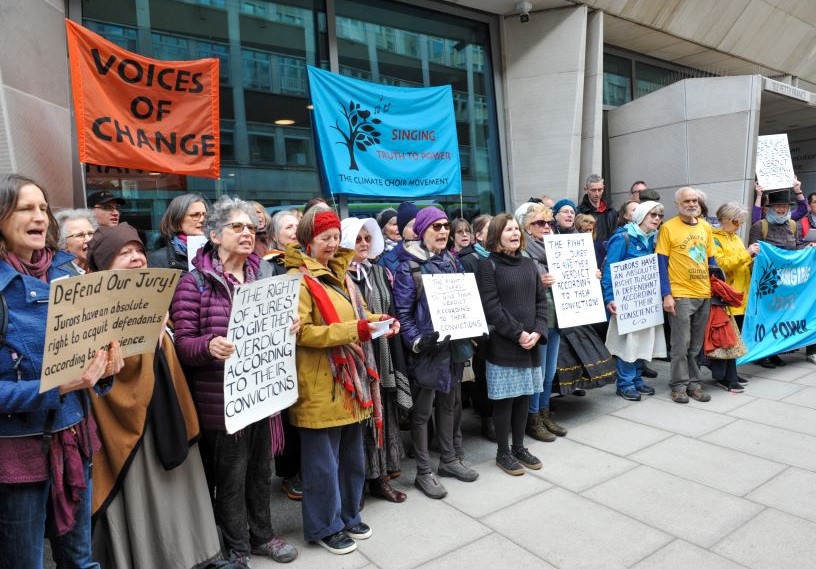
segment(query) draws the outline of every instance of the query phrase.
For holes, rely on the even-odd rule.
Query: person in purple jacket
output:
[[[271,449],[280,450],[283,442],[272,435],[281,433],[280,416],[256,422],[231,435],[226,432],[224,413],[224,362],[236,348],[226,337],[234,290],[239,285],[272,275],[276,270],[254,252],[257,217],[252,205],[239,199],[225,197],[214,204],[208,217],[205,229],[209,239],[193,261],[195,269],[180,280],[171,305],[171,317],[175,326],[175,342],[179,358],[185,366],[201,428],[200,449],[214,503],[216,521],[220,528],[229,559],[239,565],[249,566],[252,554],[268,556],[278,562],[290,562],[298,556],[297,549],[274,534],[269,506],[272,486]]]

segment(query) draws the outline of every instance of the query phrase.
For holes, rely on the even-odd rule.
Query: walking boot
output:
[[[526,433],[534,439],[544,442],[552,442],[556,440],[556,436],[545,428],[539,415],[535,413],[528,414],[528,419],[526,429]]]
[[[395,489],[390,485],[388,476],[383,476],[377,479],[371,479],[369,482],[369,491],[370,495],[376,497],[395,503],[401,503],[405,501],[407,497],[406,494]]]
[[[551,433],[557,436],[564,436],[568,433],[567,429],[560,425],[552,419],[550,408],[543,408],[545,409],[540,409],[539,414],[543,426]]]

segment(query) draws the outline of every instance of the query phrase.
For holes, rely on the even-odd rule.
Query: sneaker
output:
[[[644,366],[641,373],[643,377],[651,378],[655,378],[658,376],[658,372],[655,370],[645,365]]]
[[[645,383],[640,385],[635,386],[635,390],[639,393],[644,395],[648,395],[650,396],[655,394],[655,389]]]
[[[768,369],[775,369],[777,366],[768,358],[764,358],[757,360],[755,363],[761,367]]]
[[[250,555],[240,554],[233,552],[226,563],[230,567],[240,567],[250,569],[252,568]]]
[[[460,460],[455,460],[447,463],[440,461],[438,469],[438,476],[454,477],[463,482],[472,482],[476,480],[479,475],[477,471],[464,465]]]
[[[730,384],[725,380],[718,380],[714,383],[719,387],[727,391],[735,393],[740,393],[744,392],[744,388],[737,382]]]
[[[807,361],[813,364],[816,364],[816,354],[811,354],[806,356]]]
[[[682,404],[686,404],[689,402],[689,398],[685,392],[677,391],[671,391],[671,398],[673,402]]]
[[[275,561],[279,563],[287,563],[295,560],[298,556],[298,551],[293,545],[288,543],[279,537],[273,536],[270,540],[263,544],[252,547],[251,551],[253,555],[262,555],[270,557]]]
[[[372,534],[372,529],[366,523],[360,522],[354,526],[345,530],[346,534],[352,538],[356,540],[361,540],[368,539]]]
[[[439,499],[443,498],[447,495],[447,491],[432,472],[422,474],[417,474],[415,481],[415,486],[421,490],[427,497],[434,499]]]
[[[575,396],[581,397],[586,396],[586,390],[584,389],[578,388],[580,389],[575,389],[572,394]]]
[[[708,402],[711,398],[709,394],[704,391],[700,388],[688,391],[687,392],[688,396],[695,400],[699,402]]]
[[[782,367],[786,366],[786,362],[783,360],[777,355],[773,355],[768,358],[772,364],[773,364],[778,367]]]
[[[287,496],[290,500],[299,501],[303,499],[303,493],[300,472],[291,477],[281,479],[281,489]]]
[[[748,382],[748,380],[740,376],[737,376],[737,379],[740,384],[747,384]]]
[[[541,461],[536,456],[532,455],[526,447],[514,447],[511,452],[513,457],[522,465],[532,470],[539,470],[543,467]]]
[[[509,474],[515,476],[519,476],[525,473],[524,469],[517,459],[509,452],[501,452],[497,454],[496,461],[497,466]]]
[[[623,389],[617,389],[616,392],[617,395],[629,401],[641,401],[641,396],[635,388],[630,388]]]
[[[340,555],[349,553],[354,551],[358,548],[356,542],[343,531],[341,531],[323,538],[319,539],[316,543],[323,547],[334,554]]]

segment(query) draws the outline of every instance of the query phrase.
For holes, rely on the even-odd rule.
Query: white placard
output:
[[[578,233],[565,235],[545,235],[544,240],[549,273],[556,279],[552,289],[559,329],[606,321],[600,281],[597,277],[597,266],[591,233]]]
[[[480,337],[488,332],[487,324],[474,274],[470,273],[455,273],[451,274],[423,274],[422,279],[424,290],[431,315],[434,331],[439,332],[440,340],[449,335],[452,340],[467,338]]]
[[[617,326],[619,334],[623,334],[652,327],[663,323],[662,300],[660,290],[658,263],[656,253],[645,256],[610,264],[613,295],[617,310]]]
[[[229,322],[227,337],[235,346],[235,352],[225,361],[224,378],[225,425],[228,433],[232,434],[250,424],[265,418],[290,406],[296,402],[298,395],[295,353],[295,335],[289,330],[293,321],[297,316],[301,275],[281,275],[260,280],[237,287],[235,291]]]
[[[765,190],[772,190],[792,187],[794,174],[787,134],[778,134],[776,135],[767,135],[758,137],[756,156],[756,171],[758,182]]]
[[[187,249],[188,271],[192,271],[194,267],[192,263],[193,259],[196,257],[197,253],[205,244],[208,238],[205,235],[187,236]]]

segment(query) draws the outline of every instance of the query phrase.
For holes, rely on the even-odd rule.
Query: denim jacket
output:
[[[57,387],[40,395],[39,390],[44,347],[50,285],[36,278],[21,274],[5,261],[0,261],[0,291],[5,297],[8,308],[8,327],[4,345],[0,345],[0,437],[16,437],[43,434],[49,409],[55,412],[51,431],[56,432],[76,424],[82,420],[87,406],[86,393],[82,390],[71,392],[61,397]],[[73,256],[62,251],[56,251],[48,274],[48,280],[78,275],[71,262]]]

